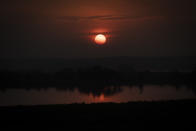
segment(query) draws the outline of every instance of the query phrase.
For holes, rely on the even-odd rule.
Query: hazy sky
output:
[[[0,0],[0,14],[1,18],[0,25],[1,34],[0,38],[0,58],[16,58],[59,57],[63,58],[88,57],[128,56],[187,56],[196,55],[195,25],[196,21],[195,0],[101,0],[97,1],[91,0],[11,0]],[[106,44],[101,46],[96,45],[93,40],[94,34],[102,33],[106,35],[108,40]]]

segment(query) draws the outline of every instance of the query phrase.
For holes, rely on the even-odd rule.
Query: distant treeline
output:
[[[1,70],[0,73],[1,85],[0,90],[2,91],[11,88],[34,89],[40,89],[44,88],[45,89],[53,87],[59,90],[68,90],[72,91],[77,88],[80,92],[88,94],[91,93],[98,96],[103,93],[106,95],[111,95],[117,93],[121,91],[121,86],[127,86],[131,88],[134,84],[142,90],[144,85],[171,85],[177,88],[179,88],[184,85],[191,90],[196,93],[196,86],[195,88],[196,82],[195,80],[196,76],[196,71],[188,72],[181,72],[177,71],[167,72],[152,72],[148,71],[138,72],[132,69],[125,71],[120,71],[100,66],[92,66],[94,67],[74,69],[70,68],[66,68],[60,71],[54,73],[50,73],[34,70],[28,72],[16,71],[9,71]]]
[[[70,68],[66,68],[60,71],[53,73],[48,73],[40,71],[35,70],[22,72],[23,71],[14,71],[2,70],[0,71],[0,75],[1,83],[8,85],[22,85],[35,86],[39,85],[44,86],[77,85],[83,84],[96,83],[97,85],[102,84],[114,84],[112,85],[119,84],[131,84],[135,85],[146,84],[171,84],[178,85],[189,84],[194,85],[196,82],[194,78],[196,78],[196,70],[195,70],[191,72],[181,72],[177,71],[167,72],[151,72],[149,71],[137,72],[133,69],[132,69],[125,71],[120,71],[112,69],[99,66],[92,66],[94,67],[74,69]]]

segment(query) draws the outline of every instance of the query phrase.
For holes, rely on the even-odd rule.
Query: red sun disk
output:
[[[102,45],[106,43],[106,39],[105,35],[101,34],[99,34],[95,36],[95,40],[94,38],[96,44]]]

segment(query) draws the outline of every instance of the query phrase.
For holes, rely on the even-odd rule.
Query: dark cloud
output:
[[[148,16],[150,17],[146,16],[135,16],[119,15],[102,15],[98,16],[89,16],[85,17],[77,16],[66,16],[60,17],[57,19],[64,20],[69,21],[69,20],[73,21],[88,20],[130,20],[145,19],[160,18],[162,17],[160,16]]]

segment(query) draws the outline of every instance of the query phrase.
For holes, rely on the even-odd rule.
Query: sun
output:
[[[96,44],[101,45],[105,44],[107,40],[106,39],[105,35],[101,34],[97,34],[99,35],[96,35],[94,40]]]

